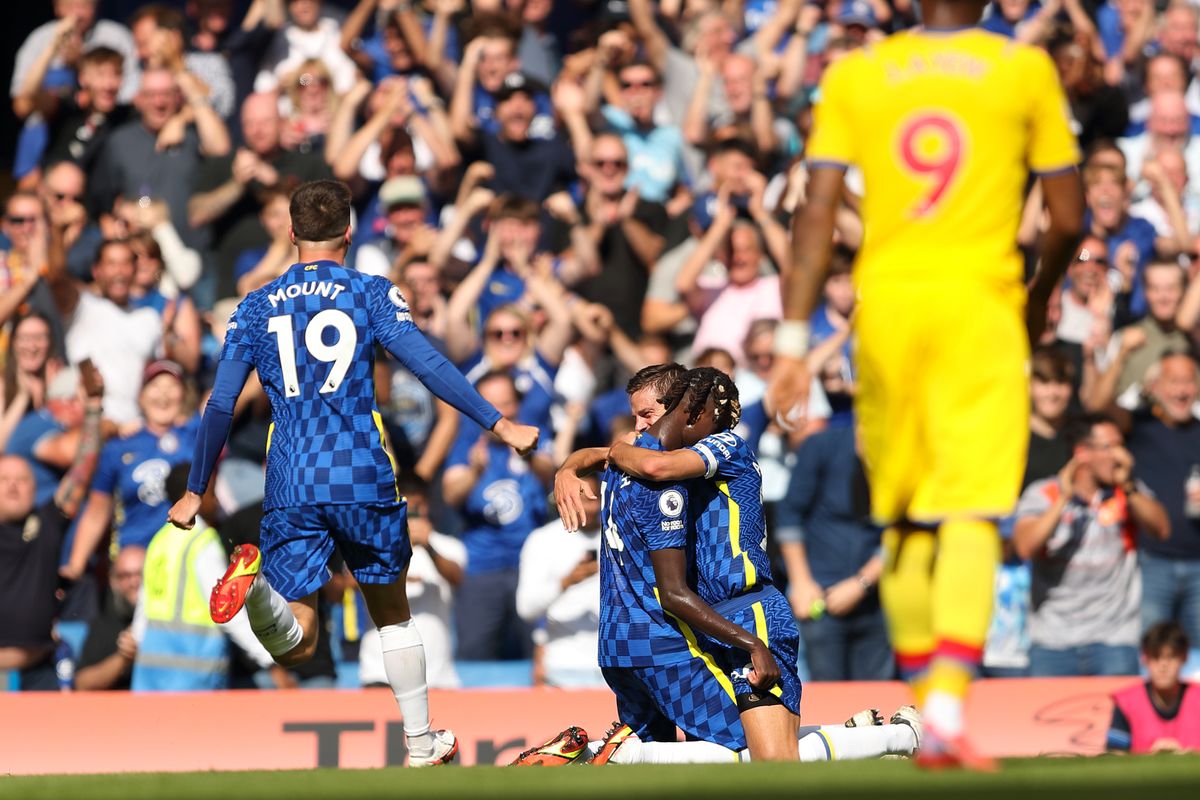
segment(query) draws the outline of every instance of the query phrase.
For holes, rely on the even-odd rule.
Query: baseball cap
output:
[[[69,400],[77,398],[80,384],[80,374],[78,368],[72,365],[64,367],[55,374],[46,387],[46,397],[47,401],[58,400]]]
[[[424,186],[418,177],[410,175],[394,176],[384,182],[379,191],[380,204],[385,208],[397,205],[423,205],[426,199]]]
[[[165,359],[162,359],[151,362],[144,368],[142,384],[144,386],[152,380],[160,375],[166,374],[170,375],[182,383],[184,380],[184,375],[183,368],[175,361]]]
[[[858,25],[871,29],[880,27],[870,3],[865,0],[845,0],[841,4],[835,17],[835,21],[843,26]]]
[[[524,93],[532,98],[536,91],[533,81],[521,72],[513,72],[505,77],[502,84],[495,93],[495,99],[497,103],[504,102],[517,93]]]

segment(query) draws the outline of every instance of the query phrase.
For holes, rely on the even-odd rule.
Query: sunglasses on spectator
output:
[[[525,330],[521,328],[513,328],[509,329],[491,329],[486,331],[487,338],[494,341],[518,341],[524,339],[526,334]]]
[[[120,572],[114,572],[113,575],[114,579],[119,581],[137,579],[141,577],[142,573],[139,571],[122,571]]]
[[[593,165],[599,169],[612,168],[620,170],[627,167],[627,161],[623,159],[593,159]]]
[[[642,81],[621,81],[620,84],[621,88],[626,90],[635,88],[646,89],[656,88],[658,85],[657,81],[649,80],[644,80]]]
[[[1108,259],[1104,257],[1094,256],[1090,256],[1086,258],[1082,257],[1078,257],[1075,259],[1076,263],[1093,264],[1100,266],[1107,266],[1109,263]]]
[[[747,358],[752,362],[759,364],[769,364],[773,362],[773,353],[769,351],[765,351],[763,352],[747,352]]]
[[[6,219],[10,224],[17,225],[35,224],[37,218],[34,216],[22,216],[6,215]]]
[[[53,199],[57,202],[71,201],[76,202],[82,198],[82,194],[72,194],[53,191],[50,194]]]

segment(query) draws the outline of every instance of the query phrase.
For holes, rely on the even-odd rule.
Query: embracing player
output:
[[[351,238],[350,191],[339,181],[303,183],[291,200],[291,236],[301,260],[280,277],[244,298],[233,315],[199,433],[187,493],[172,508],[168,518],[180,528],[190,528],[229,431],[234,404],[253,368],[271,401],[273,419],[269,435],[261,549],[242,544],[234,550],[228,571],[212,592],[209,609],[215,622],[228,622],[244,604],[253,630],[280,666],[293,667],[311,658],[317,643],[316,591],[329,579],[327,566],[335,544],[359,583],[371,617],[379,630],[387,677],[401,711],[411,766],[428,766],[452,761],[459,747],[452,733],[430,729],[423,645],[410,615],[405,586],[411,547],[407,533],[405,505],[397,490],[395,467],[385,443],[381,420],[375,408],[374,353],[381,345],[410,369],[430,390],[522,454],[536,446],[538,429],[506,421],[419,332],[398,289],[388,281],[341,266]]]
[[[963,700],[981,657],[993,602],[993,575],[1000,549],[995,520],[1012,512],[1024,471],[1029,417],[1026,369],[1030,343],[1045,327],[1048,300],[1071,258],[1082,224],[1083,197],[1076,168],[1080,155],[1069,125],[1067,103],[1052,61],[1044,51],[985,32],[976,26],[987,0],[923,0],[923,28],[900,33],[848,55],[829,67],[822,81],[806,155],[809,161],[808,202],[793,222],[793,272],[785,290],[785,321],[776,332],[776,364],[767,395],[767,407],[785,422],[803,406],[811,377],[805,365],[810,318],[829,267],[835,216],[842,203],[845,170],[861,169],[866,189],[862,209],[866,237],[853,272],[858,298],[855,326],[858,379],[856,409],[875,521],[884,527],[885,568],[879,588],[898,662],[923,706],[928,733],[919,761],[928,766],[993,766],[973,753],[964,738]],[[1040,176],[1050,224],[1042,236],[1040,267],[1026,294],[1016,235],[1029,173]]]
[[[798,634],[787,600],[774,588],[766,552],[759,468],[747,444],[731,431],[740,417],[737,389],[727,375],[709,368],[682,372],[676,365],[647,368],[654,379],[631,380],[630,395],[635,410],[657,396],[665,403],[645,416],[652,425],[631,445],[614,445],[603,482],[600,659],[605,677],[617,696],[619,723],[597,748],[593,763],[689,763],[733,761],[744,747],[758,760],[828,760],[834,757],[866,758],[891,753],[911,754],[919,744],[919,720],[912,714],[898,714],[890,725],[867,728],[825,727],[814,729],[797,744],[801,687],[796,673]],[[597,448],[572,455],[555,481],[561,515],[568,529],[583,523],[576,472],[597,466],[606,451]],[[569,729],[545,744],[524,753],[516,763],[557,764],[581,755],[581,730]],[[676,725],[698,741],[675,743]],[[639,393],[657,389],[648,399]]]

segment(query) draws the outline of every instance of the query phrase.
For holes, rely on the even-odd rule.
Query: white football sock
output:
[[[893,725],[847,728],[843,726],[824,726],[800,739],[798,745],[801,762],[831,761],[872,759],[891,754],[900,755],[911,755],[916,749],[915,733],[908,725]]]
[[[263,575],[259,574],[255,578],[247,595],[244,605],[251,628],[268,653],[275,657],[281,656],[296,647],[302,641],[304,633],[285,599],[271,587]]]
[[[962,699],[946,692],[932,691],[929,695],[922,713],[928,725],[941,737],[953,738],[962,735],[964,725],[963,718],[963,703]]]
[[[411,756],[421,758],[432,755],[434,742],[431,731],[426,676],[426,663],[422,640],[414,622],[410,619],[400,623],[379,628],[379,637],[382,648],[385,672],[401,713],[408,748]]]
[[[612,759],[612,763],[623,764],[674,764],[697,763],[733,763],[739,760],[738,753],[720,745],[703,741],[675,742],[643,742],[632,735],[622,744]]]

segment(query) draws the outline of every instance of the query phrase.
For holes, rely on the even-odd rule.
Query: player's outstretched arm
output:
[[[250,374],[252,367],[248,362],[232,359],[223,359],[218,364],[212,391],[204,411],[197,438],[188,480],[188,491],[169,509],[168,520],[175,526],[186,530],[192,528],[201,503],[201,497],[207,488],[218,457],[225,445],[232,422],[234,406]]]
[[[437,397],[458,410],[522,455],[532,452],[538,441],[538,428],[504,420],[498,411],[482,397],[456,367],[432,346],[408,316],[407,305],[397,289],[384,279],[379,279],[387,287],[385,301],[382,290],[372,314],[379,343],[404,365]]]
[[[580,529],[586,522],[586,514],[582,505],[581,496],[594,501],[595,495],[582,477],[602,469],[607,459],[608,449],[603,447],[594,447],[578,450],[570,455],[556,473],[554,479],[554,496],[560,517],[566,530],[573,531]]]
[[[706,465],[703,458],[697,453],[686,448],[668,452],[654,451],[634,446],[623,442],[618,442],[609,449],[608,457],[617,468],[634,477],[655,482],[668,481],[678,481],[706,476]]]
[[[1073,168],[1057,174],[1043,176],[1041,180],[1045,202],[1050,218],[1049,226],[1042,239],[1041,263],[1028,291],[1027,325],[1031,342],[1037,343],[1045,328],[1049,299],[1056,285],[1060,282],[1068,267],[1081,237],[1085,204],[1082,186],[1078,171]]]
[[[794,425],[806,407],[811,376],[805,361],[809,346],[809,320],[816,306],[829,269],[836,216],[842,197],[845,171],[843,166],[814,164],[810,171],[806,205],[793,218],[792,241],[792,266],[784,282],[784,320],[775,334],[775,360],[764,402],[767,412],[778,420]]]
[[[781,674],[780,667],[764,642],[746,630],[721,616],[689,588],[686,580],[687,562],[684,548],[668,548],[652,551],[651,556],[656,585],[663,610],[692,627],[720,641],[746,651],[750,655],[752,671],[748,678],[750,684],[761,690],[768,690],[778,682]]]

